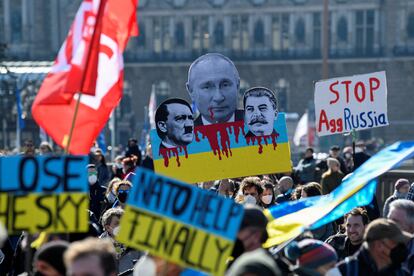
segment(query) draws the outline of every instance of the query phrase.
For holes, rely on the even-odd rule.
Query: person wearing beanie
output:
[[[52,241],[47,243],[38,250],[35,255],[33,265],[34,271],[34,275],[55,276],[66,276],[66,270],[63,259],[64,254],[68,247],[69,243],[65,241]]]
[[[408,179],[400,178],[395,182],[394,187],[395,189],[393,195],[387,198],[384,204],[383,213],[383,217],[387,217],[389,212],[389,207],[391,203],[392,202],[398,199],[406,199],[407,197],[410,186]]]
[[[338,259],[337,255],[333,247],[321,241],[313,239],[305,239],[298,242],[294,241],[289,244],[285,249],[285,254],[287,258],[296,263],[292,268],[292,271],[297,275],[302,276],[314,276],[325,275],[327,271],[334,267]]]

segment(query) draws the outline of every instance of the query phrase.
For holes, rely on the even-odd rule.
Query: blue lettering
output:
[[[360,126],[363,128],[366,127],[367,123],[365,119],[365,117],[364,119],[366,113],[364,112],[363,112],[360,114],[361,124]]]
[[[368,111],[368,115],[367,113],[368,117],[369,121],[370,119],[370,125],[369,123],[368,127],[372,127],[374,125],[374,121],[373,121],[371,116],[372,112],[371,110],[369,113]]]
[[[350,120],[350,115],[351,117],[350,111],[347,107],[346,109],[345,107],[344,112],[344,113],[345,128],[344,129],[346,130],[350,130],[351,128],[351,124],[349,120]]]
[[[381,113],[378,117],[378,120],[381,125],[385,125],[387,124],[385,116],[386,115],[382,113],[382,115]]]
[[[351,119],[353,128],[356,129],[359,127],[359,120],[358,116],[351,115]],[[354,121],[354,117],[355,119],[355,124]]]

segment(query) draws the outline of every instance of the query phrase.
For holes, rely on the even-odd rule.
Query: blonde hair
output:
[[[122,181],[115,182],[114,185],[115,190],[116,194],[118,194],[119,188],[122,185],[126,185],[130,187],[131,189],[132,187],[133,186],[131,182],[127,180],[120,180]]]

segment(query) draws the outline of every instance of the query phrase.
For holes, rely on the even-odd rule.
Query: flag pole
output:
[[[96,36],[101,33],[96,31],[98,26],[99,26],[98,20],[102,20],[100,15],[103,13],[105,4],[106,4],[107,0],[100,0],[98,11],[96,17],[97,19],[95,23],[95,27],[93,31],[91,42],[91,44],[88,51],[86,59],[85,69],[87,70],[92,50],[91,48],[93,45],[93,41],[97,40]],[[79,92],[78,93],[78,98],[75,107],[74,115],[73,117],[68,139],[65,150],[65,153],[68,154],[74,130],[78,112],[79,107],[82,94],[83,91],[81,91]],[[81,84],[81,89],[83,90],[84,88],[85,78],[85,74],[83,74]]]
[[[73,133],[75,126],[77,116],[79,107],[82,94],[82,92],[79,92],[78,94],[78,98],[75,106],[74,115],[72,121],[71,127],[70,129],[69,136],[65,150],[66,155],[67,154],[69,153],[69,149],[73,134]]]

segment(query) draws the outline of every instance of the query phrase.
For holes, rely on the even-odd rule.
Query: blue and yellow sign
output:
[[[152,254],[159,256],[184,267],[190,267],[201,270],[213,275],[223,275],[226,268],[226,260],[232,251],[235,238],[240,225],[243,213],[243,207],[233,201],[196,187],[155,174],[149,170],[139,169],[134,179],[134,185],[128,197],[125,213],[121,219],[120,232],[117,237],[119,241],[128,246],[143,250],[147,250]]]
[[[26,231],[30,233],[45,232],[53,233],[84,232],[88,231],[88,223],[89,217],[87,211],[89,204],[87,174],[86,168],[88,161],[86,156],[47,156],[35,157],[15,156],[0,158],[0,223],[3,223],[10,234],[16,234]]]
[[[155,171],[158,173],[190,183],[228,178],[274,173],[291,172],[290,150],[284,113],[279,113],[274,123],[274,131],[271,135],[255,136],[251,134],[243,121],[194,127],[194,140],[186,146],[167,148],[162,145],[162,141],[157,134],[156,130],[151,130],[151,140]]]

